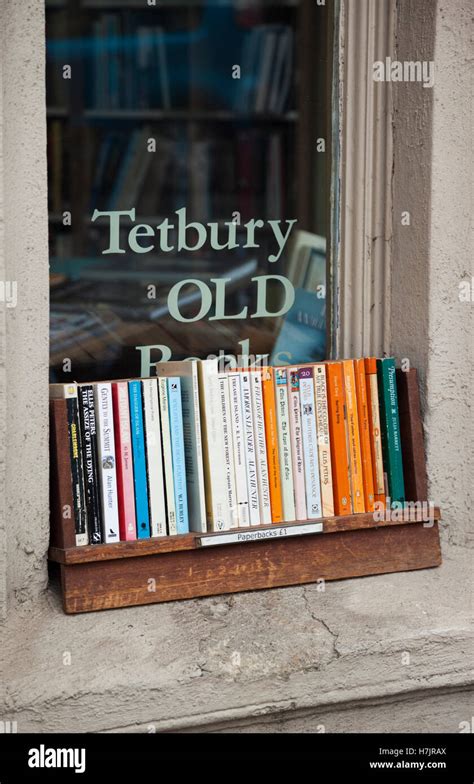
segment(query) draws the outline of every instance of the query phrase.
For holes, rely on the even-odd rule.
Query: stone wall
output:
[[[3,208],[0,218],[4,225],[2,249],[5,279],[17,282],[18,302],[16,308],[4,309],[2,315],[6,324],[5,362],[4,366],[6,386],[0,389],[1,412],[0,426],[5,434],[6,457],[4,502],[6,529],[3,545],[7,552],[6,573],[8,601],[12,612],[17,603],[37,598],[46,585],[47,577],[45,556],[48,544],[48,464],[47,431],[48,300],[49,294],[45,101],[45,65],[44,4],[39,0],[3,0],[0,8],[3,144]]]

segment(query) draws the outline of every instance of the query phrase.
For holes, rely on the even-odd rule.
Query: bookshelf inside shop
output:
[[[277,271],[268,260],[276,241],[268,220],[296,219],[298,228],[314,238],[319,281],[325,286],[327,260],[331,118],[331,11],[308,0],[162,0],[152,7],[143,0],[50,0],[47,4],[47,93],[51,286],[51,381],[68,381],[61,365],[66,354],[84,380],[140,375],[140,356],[135,346],[152,344],[168,346],[175,359],[207,355],[218,348],[237,355],[242,341],[251,338],[251,353],[272,352],[277,343],[282,320],[267,318],[256,324],[241,320],[201,319],[192,333],[167,317],[166,296],[173,276],[211,280],[214,273],[231,278],[226,291],[229,312],[238,312],[246,303],[251,310],[258,294],[251,282],[256,275],[282,273],[291,260],[284,250]],[[135,209],[135,223],[156,227],[185,206],[187,222],[216,223],[222,244],[229,220],[236,222],[236,248],[223,252],[210,246],[210,230],[200,253],[161,254],[157,247],[144,255],[130,254],[126,238],[133,223],[124,217],[119,233],[126,255],[106,256],[109,227],[107,216],[92,217],[95,211]],[[317,321],[319,359],[325,357],[326,306],[321,300]],[[245,248],[247,220],[263,220],[256,233],[255,247]],[[197,311],[193,296],[183,307],[185,315]],[[157,286],[152,300],[145,284]],[[156,154],[149,154],[149,140],[156,145]],[[324,140],[325,152],[317,149],[318,140]],[[299,307],[305,307],[304,283]]]

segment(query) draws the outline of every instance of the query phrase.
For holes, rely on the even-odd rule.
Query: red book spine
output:
[[[113,382],[112,387],[113,408],[114,416],[117,482],[120,541],[131,541],[137,539],[136,528],[135,499],[134,492],[133,467],[128,391],[127,382]]]

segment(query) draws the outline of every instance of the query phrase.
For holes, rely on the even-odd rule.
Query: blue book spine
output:
[[[189,525],[186,480],[185,457],[181,391],[181,381],[179,377],[169,377],[168,382],[169,417],[171,437],[173,476],[175,495],[177,530],[178,534],[189,533]]]
[[[133,465],[137,530],[138,539],[147,538],[151,536],[150,526],[148,496],[144,422],[143,417],[141,383],[139,380],[128,382],[129,392]]]

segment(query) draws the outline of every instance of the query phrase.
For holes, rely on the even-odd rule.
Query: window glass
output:
[[[220,355],[265,355],[273,365],[325,359],[327,338],[326,276],[330,218],[332,19],[330,5],[308,0],[52,0],[46,3],[49,202],[51,293],[51,381],[129,377],[152,374],[152,361]]]

